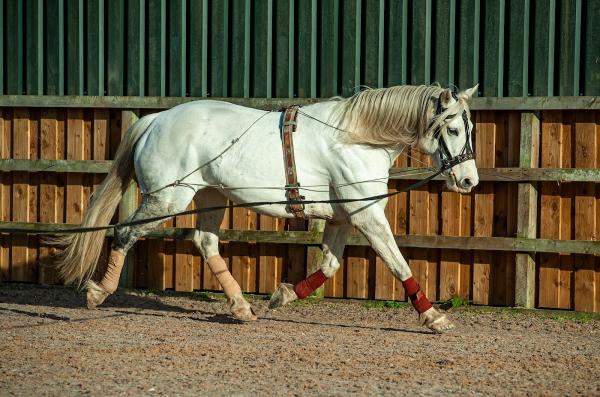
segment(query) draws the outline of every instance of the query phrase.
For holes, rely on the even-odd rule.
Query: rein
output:
[[[349,199],[305,200],[302,195],[301,197],[278,201],[263,201],[199,208],[176,213],[109,225],[90,227],[82,227],[66,228],[62,230],[55,230],[43,229],[32,231],[8,227],[0,227],[0,233],[29,234],[34,234],[38,235],[47,234],[55,235],[96,232],[112,229],[116,231],[121,228],[145,224],[169,219],[173,217],[204,213],[226,209],[241,208],[250,208],[270,205],[303,206],[313,204],[341,204],[357,202],[373,202],[388,198],[421,187],[458,164],[474,158],[473,152],[470,143],[470,132],[468,128],[468,117],[465,110],[462,115],[465,124],[466,142],[458,156],[451,156],[441,132],[441,128],[439,126],[434,133],[434,138],[438,139],[440,146],[438,150],[441,160],[441,167],[428,177],[416,182],[397,191],[368,197]],[[176,181],[158,190],[171,186],[184,185],[183,180],[202,167],[202,166]],[[437,98],[436,116],[442,113],[441,98]],[[257,122],[270,112],[267,112],[242,133],[242,136]],[[232,141],[230,146],[225,149],[223,153],[230,149],[241,137]],[[325,125],[330,125],[309,115],[309,117]],[[304,112],[299,112],[305,116]]]

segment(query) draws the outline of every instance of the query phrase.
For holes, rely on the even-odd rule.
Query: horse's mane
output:
[[[434,107],[435,101],[445,89],[437,85],[421,85],[419,86],[398,86],[374,89],[368,88],[346,99],[341,99],[335,113],[335,117],[339,128],[348,132],[344,140],[348,143],[382,146],[415,145],[423,135],[446,123],[448,116],[461,114],[464,109],[468,112],[468,97],[464,92],[458,93],[458,101],[453,102],[443,113],[434,117],[435,111]]]

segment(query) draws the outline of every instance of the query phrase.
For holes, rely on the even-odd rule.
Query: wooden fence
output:
[[[594,97],[550,98],[478,98],[474,100],[475,144],[481,184],[470,196],[444,191],[444,182],[438,179],[419,189],[397,195],[388,203],[387,214],[399,245],[428,297],[441,301],[458,295],[479,304],[508,305],[600,311],[600,244],[596,241],[600,231],[600,102]],[[0,226],[33,231],[37,228],[79,223],[93,188],[101,181],[124,131],[138,116],[175,105],[191,98],[58,97],[0,96]],[[228,212],[222,226],[222,251],[235,277],[246,292],[269,293],[282,281],[294,282],[304,277],[308,268],[315,268],[312,259],[321,234],[308,230],[309,222],[271,218],[239,208]],[[185,291],[196,289],[215,290],[219,287],[189,240],[195,223],[193,215],[173,220],[137,244],[129,256],[122,282],[124,286]],[[325,286],[325,296],[403,300],[405,292],[362,237],[354,233],[349,239],[341,269]],[[34,234],[0,234],[0,280],[49,283],[59,282],[52,270],[38,265],[48,259],[50,252]],[[276,108],[289,102],[308,103],[311,99],[227,99],[255,107]],[[125,198],[115,221],[131,212],[140,200],[133,188]],[[395,167],[420,167],[429,160],[414,152],[415,160],[401,156]],[[389,190],[399,189],[422,177],[395,175],[390,181]]]

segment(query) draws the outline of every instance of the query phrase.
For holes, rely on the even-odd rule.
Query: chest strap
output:
[[[305,218],[304,208],[304,204],[293,203],[304,199],[304,196],[301,196],[299,190],[300,184],[298,183],[295,162],[293,142],[293,133],[296,129],[296,120],[299,106],[293,105],[285,108],[280,125],[281,136],[283,152],[284,168],[286,180],[286,198],[291,203],[286,206],[286,211],[293,214],[297,218]]]

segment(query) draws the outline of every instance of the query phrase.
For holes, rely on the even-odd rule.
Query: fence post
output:
[[[123,221],[131,215],[137,208],[137,187],[136,182],[132,179],[122,198],[119,207],[119,222]],[[133,288],[134,284],[134,279],[135,249],[133,248],[128,251],[126,256],[124,265],[120,280],[120,287]],[[131,125],[132,125],[139,119],[139,110],[132,109],[130,110],[125,110],[121,112],[121,138],[125,135]]]
[[[536,272],[535,253],[516,253],[515,293],[515,305],[520,307],[531,308],[535,307],[535,276]],[[519,183],[518,189],[517,238],[535,238],[537,233],[537,183]],[[523,168],[535,168],[539,166],[540,121],[537,115],[531,112],[523,112],[521,116],[520,139],[520,155],[519,166]]]
[[[307,276],[311,274],[320,269],[321,264],[323,259],[323,254],[321,248],[316,246],[307,246],[307,259],[306,274]],[[326,220],[316,219],[309,220],[308,228],[309,232],[314,233],[323,233],[325,228]],[[313,297],[322,298],[324,297],[324,287],[322,286],[314,291],[312,295]]]

